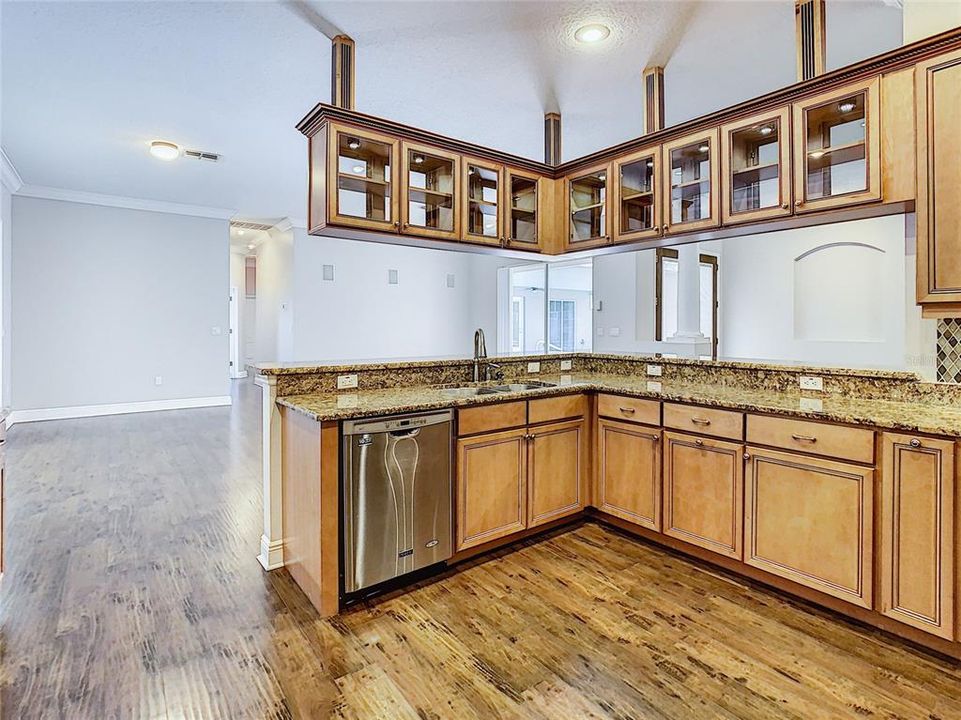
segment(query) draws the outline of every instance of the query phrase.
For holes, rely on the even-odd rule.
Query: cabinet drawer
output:
[[[528,402],[528,424],[535,424],[569,418],[583,417],[586,413],[586,396],[582,394],[569,395],[532,400]]]
[[[523,401],[504,403],[458,410],[458,435],[462,436],[522,426],[527,424],[527,403]]]
[[[822,423],[759,415],[747,415],[747,441],[752,444],[765,445],[854,461],[869,464],[873,463],[875,439],[873,430],[832,425]]]
[[[609,418],[652,425],[660,425],[660,401],[634,398],[605,394],[599,394],[598,399],[598,414]]]
[[[743,414],[738,412],[670,403],[664,403],[663,423],[666,427],[704,434],[727,439],[740,440],[743,436]]]

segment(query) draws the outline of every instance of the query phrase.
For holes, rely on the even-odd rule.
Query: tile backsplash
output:
[[[961,383],[961,319],[943,319],[938,322],[937,343],[937,378],[938,382]]]

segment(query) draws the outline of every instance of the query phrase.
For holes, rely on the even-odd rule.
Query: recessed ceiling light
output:
[[[355,138],[349,138],[347,144],[349,148],[355,150],[359,148],[361,143],[359,139]]]
[[[850,101],[846,101],[839,104],[838,108],[842,113],[846,113],[852,111],[855,107],[855,103]]]
[[[150,145],[149,151],[151,155],[159,159],[167,161],[176,159],[180,153],[179,147],[174,143],[163,141],[153,141]]]
[[[764,126],[759,129],[760,134],[766,136],[771,134],[774,130],[774,128],[770,126]]]
[[[577,29],[574,34],[575,40],[582,43],[594,43],[599,42],[607,38],[610,34],[610,28],[601,24],[587,24]]]
[[[420,164],[424,162],[424,157],[421,155],[414,155],[412,158],[412,162],[415,164]]]

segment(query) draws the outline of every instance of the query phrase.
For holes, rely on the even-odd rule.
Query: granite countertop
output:
[[[320,421],[329,421],[488,404],[499,402],[589,391],[610,392],[630,396],[679,401],[746,411],[767,412],[808,419],[875,426],[879,428],[946,436],[961,437],[961,406],[888,401],[825,394],[777,392],[740,387],[654,381],[646,377],[593,373],[574,373],[562,376],[536,376],[536,380],[557,383],[557,386],[515,392],[463,397],[451,393],[449,388],[434,386],[405,387],[330,393],[318,393],[280,397],[278,403]]]

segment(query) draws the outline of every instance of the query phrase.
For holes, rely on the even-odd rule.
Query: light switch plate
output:
[[[658,377],[662,376],[662,368],[660,365],[648,364],[646,368],[646,372],[648,376]]]
[[[799,387],[803,390],[823,391],[823,381],[821,377],[817,376],[800,376],[799,381]]]
[[[560,360],[560,371],[568,371],[572,369],[572,360]]]
[[[388,269],[388,284],[395,285],[399,283],[399,279],[398,270],[394,269]]]
[[[540,362],[529,362],[527,366],[527,373],[540,373]]]
[[[662,383],[659,381],[647,381],[646,386],[647,390],[651,392],[661,392],[662,388]]]
[[[322,267],[322,279],[325,281],[334,281],[334,266],[330,264],[324,264]]]
[[[350,374],[346,375],[341,375],[337,377],[337,390],[348,389],[353,389],[358,387],[358,378],[357,374]]]

